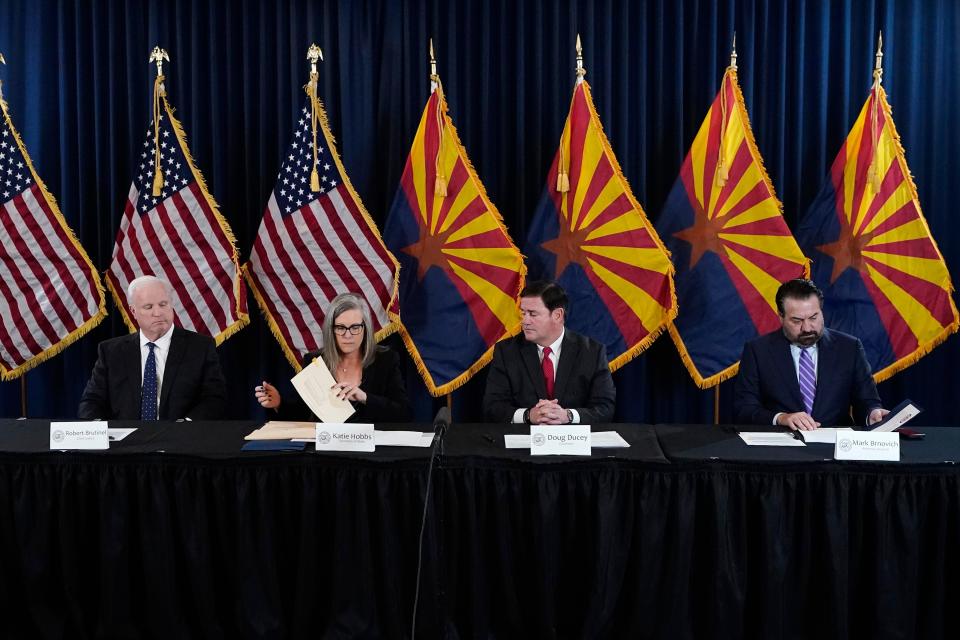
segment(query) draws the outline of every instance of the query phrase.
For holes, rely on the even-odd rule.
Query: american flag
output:
[[[248,323],[246,292],[242,285],[237,252],[231,228],[218,211],[216,203],[205,187],[202,176],[193,164],[180,123],[174,119],[167,100],[163,97],[159,125],[160,164],[163,176],[163,187],[160,196],[152,196],[155,167],[154,125],[152,121],[135,163],[136,171],[116,238],[111,265],[105,276],[128,326],[135,331],[136,326],[128,311],[125,288],[134,278],[148,274],[166,279],[173,287],[173,305],[176,325],[214,338],[218,344]]]
[[[48,192],[32,166],[28,153],[10,119],[6,102],[0,99],[3,117],[0,127],[0,191],[3,207],[0,217],[0,378],[10,380],[57,353],[97,325],[105,315],[104,291],[97,272],[62,216],[52,195]]]
[[[386,311],[395,293],[398,266],[395,258],[386,248],[379,232],[350,183],[333,143],[319,99],[314,106],[319,114],[317,137],[317,167],[320,188],[318,192],[311,191],[310,178],[313,162],[312,115],[309,98],[299,116],[298,123],[269,200],[245,271],[252,289],[286,356],[293,366],[298,368],[304,354],[322,347],[321,325],[330,300],[340,293],[351,292],[363,296],[370,307],[375,331],[380,338],[394,330]]]

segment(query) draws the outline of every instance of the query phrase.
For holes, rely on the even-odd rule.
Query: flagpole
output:
[[[23,418],[27,418],[27,393],[26,376],[26,372],[20,375],[21,389],[21,412]]]
[[[313,149],[313,164],[310,176],[310,186],[311,192],[316,193],[320,191],[320,184],[318,170],[318,154],[317,135],[319,115],[318,82],[318,72],[317,63],[323,60],[322,50],[313,42],[307,51],[307,59],[311,64],[310,78],[307,89],[311,104],[311,125]]]
[[[451,422],[453,421],[452,412],[452,392],[446,394],[446,405],[451,415],[451,419],[450,417]]]
[[[720,390],[720,383],[714,386],[714,410],[713,421],[714,425],[719,425],[719,412]]]
[[[439,198],[445,198],[448,193],[448,187],[447,178],[443,170],[442,161],[444,150],[444,116],[442,106],[443,95],[442,86],[438,73],[432,38],[429,41],[431,93],[438,92],[441,102],[436,109],[436,116],[438,135],[438,144],[435,164],[434,195]]]
[[[169,62],[170,58],[167,52],[159,46],[155,46],[150,55],[148,63],[156,63],[157,69],[157,75],[155,82],[153,100],[154,154],[154,177],[152,187],[152,197],[160,197],[164,184],[164,179],[160,155],[160,124],[161,110],[160,99],[165,96],[164,77],[162,69],[164,59]]]

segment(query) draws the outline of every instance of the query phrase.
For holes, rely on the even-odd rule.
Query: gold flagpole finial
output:
[[[308,48],[306,59],[311,63],[311,74],[312,76],[318,73],[317,67],[317,63],[323,61],[323,56],[322,51],[319,46],[314,43]]]
[[[882,68],[882,60],[883,56],[882,47],[883,42],[882,37],[882,31],[880,31],[878,37],[878,44],[875,56],[875,68],[873,73],[876,86],[880,84],[882,80],[883,69]]]
[[[0,63],[5,64],[6,64],[5,58],[4,57],[2,53],[0,53]]]
[[[170,59],[166,51],[158,46],[155,46],[152,51],[149,58],[149,63],[156,63],[158,76],[163,76],[162,66],[165,59],[168,63]]]
[[[576,40],[576,74],[579,80],[586,76],[586,71],[583,65],[583,60],[581,40],[580,34],[578,32]]]
[[[738,69],[737,63],[737,59],[738,55],[736,51],[736,32],[734,31],[733,35],[732,48],[730,60],[730,64],[729,68],[735,71]]]

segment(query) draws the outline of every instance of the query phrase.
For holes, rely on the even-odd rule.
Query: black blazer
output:
[[[412,418],[398,355],[386,346],[378,346],[373,361],[363,370],[360,387],[367,395],[367,403],[351,402],[356,412],[346,421],[350,423],[401,423],[410,422]],[[277,409],[277,418],[284,420],[300,420],[319,421],[306,405],[295,390],[291,388],[283,397],[281,404]],[[303,361],[304,367],[321,356],[320,350],[305,355]]]
[[[817,385],[812,417],[824,426],[850,425],[863,426],[870,411],[882,406],[860,339],[847,334],[825,328],[818,344]],[[771,425],[775,414],[782,412],[791,413],[805,410],[789,342],[780,329],[746,343],[742,354],[734,392],[735,419],[737,423]]]
[[[608,423],[613,419],[616,391],[610,372],[604,345],[566,328],[561,347],[559,363],[555,378],[554,394],[561,407],[577,410],[582,424]],[[546,389],[536,343],[527,341],[521,333],[496,344],[488,374],[483,404],[485,419],[489,422],[511,422],[517,408],[532,408],[539,400],[546,398]]]
[[[171,337],[170,349],[164,367],[158,414],[160,420],[189,419],[222,419],[226,404],[225,383],[213,339],[176,326]],[[140,419],[142,375],[139,332],[101,342],[98,348],[98,357],[80,402],[78,413],[79,419],[112,419],[135,420]]]

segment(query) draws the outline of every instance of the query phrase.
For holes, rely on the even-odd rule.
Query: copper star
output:
[[[422,281],[429,269],[434,266],[438,267],[444,271],[449,272],[450,268],[447,257],[443,251],[449,236],[454,232],[452,226],[436,235],[431,234],[429,230],[424,225],[420,224],[420,235],[418,241],[400,250],[415,258],[418,262],[418,280]]]
[[[695,210],[694,225],[673,234],[677,238],[691,244],[691,251],[689,269],[693,269],[707,251],[711,251],[718,255],[721,255],[722,242],[718,235],[723,229],[727,221],[728,215],[715,218],[709,218],[704,210],[698,206]]]
[[[588,259],[582,248],[590,231],[589,227],[570,231],[565,220],[561,220],[560,231],[558,236],[541,244],[544,249],[556,254],[555,279],[558,279],[569,264],[574,263],[579,264],[586,270],[588,266]]]
[[[847,268],[852,268],[863,273],[868,272],[863,260],[862,251],[872,240],[874,236],[873,232],[857,235],[846,221],[842,221],[840,233],[836,241],[822,245],[816,246],[817,250],[833,258],[833,268],[830,281],[832,285]]]

